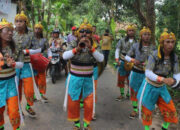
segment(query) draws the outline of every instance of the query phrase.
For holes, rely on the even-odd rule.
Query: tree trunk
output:
[[[38,22],[42,21],[41,16],[41,12],[39,7],[37,7],[38,15]]]
[[[147,22],[146,18],[142,12],[141,7],[141,3],[140,5],[141,1],[140,0],[136,0],[134,3],[134,5],[133,5],[136,12],[137,12],[139,21],[142,23],[142,26],[147,26],[147,23],[146,20]]]
[[[45,2],[42,2],[42,5],[41,16],[42,19],[40,20],[44,20],[44,16],[45,12],[44,14],[45,10]]]
[[[51,0],[48,0],[48,13],[47,22],[47,26],[49,26],[50,22],[51,12]],[[48,30],[46,33],[46,39],[48,36]],[[48,29],[49,29],[50,28],[48,28]]]
[[[151,37],[152,35],[152,38],[151,39],[153,44],[155,45],[155,18],[156,20],[155,11],[155,0],[146,0],[147,14],[146,12],[147,25],[150,29],[152,33]]]
[[[34,11],[34,2],[32,0],[31,7],[32,14],[31,18],[32,22],[32,27],[34,31],[35,22]]]

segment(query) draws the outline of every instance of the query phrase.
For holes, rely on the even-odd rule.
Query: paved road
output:
[[[130,101],[126,100],[127,101],[119,102],[115,101],[115,99],[119,93],[119,89],[116,87],[116,74],[109,68],[111,67],[107,67],[99,79],[98,86],[98,103],[96,108],[97,116],[97,120],[91,123],[93,130],[143,130],[143,128],[140,120],[132,120],[128,118],[129,115],[132,110]],[[48,84],[47,92],[47,96],[49,100],[49,103],[44,104],[40,102],[36,102],[34,108],[38,115],[37,119],[33,119],[27,116],[27,114],[24,109],[25,117],[25,124],[26,125],[22,126],[22,130],[71,130],[72,128],[73,123],[67,121],[66,116],[66,112],[64,112],[62,108],[63,104],[65,89],[65,77],[63,74],[61,78],[59,79],[55,85],[52,84],[49,78],[47,78]],[[12,129],[9,123],[7,116],[6,117],[6,122],[7,122],[5,126],[7,130],[11,130]],[[23,106],[25,106],[25,101],[23,101]]]

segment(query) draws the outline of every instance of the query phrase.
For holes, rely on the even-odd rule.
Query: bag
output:
[[[133,67],[134,64],[130,62],[125,61],[124,66],[125,70],[127,71],[131,71]]]
[[[33,69],[37,70],[39,72],[45,72],[47,67],[49,63],[49,60],[40,53],[36,53],[38,54],[30,55],[31,63],[33,67]]]

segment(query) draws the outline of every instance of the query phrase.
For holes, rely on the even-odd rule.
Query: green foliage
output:
[[[112,33],[114,38],[115,38],[115,32],[116,24],[113,17],[111,20],[111,25],[110,23]]]
[[[115,53],[116,47],[118,40],[115,40],[112,42],[112,46],[110,47],[112,47],[110,51],[109,58],[109,62],[108,60],[109,64],[114,65],[112,64],[116,61],[114,60],[115,58]]]

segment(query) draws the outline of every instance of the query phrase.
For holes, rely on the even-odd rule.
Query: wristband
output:
[[[29,54],[30,53],[29,49],[26,49],[26,54]]]
[[[164,78],[160,76],[157,77],[157,82],[162,82]]]
[[[75,48],[72,50],[73,54],[76,54],[77,53],[77,49]]]
[[[119,62],[119,59],[117,57],[115,60],[117,61],[115,62]]]
[[[11,66],[14,68],[15,68],[16,64],[16,62],[14,62],[14,64],[13,62]]]
[[[91,49],[91,53],[94,53],[96,50],[97,49],[93,48]]]

